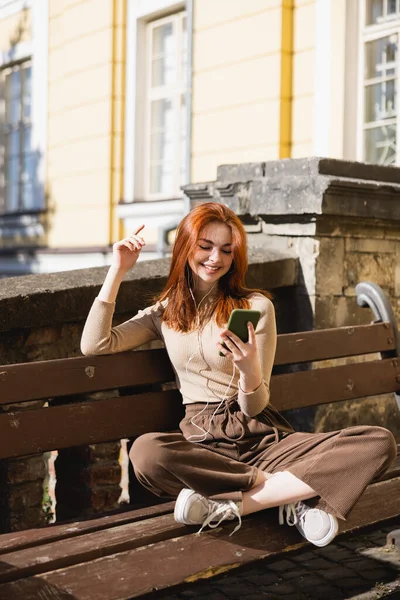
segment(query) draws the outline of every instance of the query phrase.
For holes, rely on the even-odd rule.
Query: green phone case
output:
[[[231,313],[227,326],[227,328],[238,336],[243,342],[248,343],[248,331],[247,324],[250,320],[255,330],[260,318],[260,311],[249,309],[234,309]],[[219,352],[220,356],[225,356],[220,352]]]

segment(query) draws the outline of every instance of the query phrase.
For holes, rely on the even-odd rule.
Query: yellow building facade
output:
[[[219,164],[265,161],[314,155],[395,164],[397,127],[395,85],[397,74],[397,35],[400,30],[399,6],[389,0],[109,0],[0,0],[1,147],[2,151],[0,235],[0,275],[52,271],[108,264],[112,243],[144,222],[147,230],[148,257],[162,256],[170,233],[188,208],[180,185],[214,179]]]

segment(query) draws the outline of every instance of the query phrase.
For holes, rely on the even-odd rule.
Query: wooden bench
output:
[[[277,510],[269,510],[245,518],[241,529],[231,537],[231,522],[197,536],[196,529],[175,523],[172,512],[174,503],[169,502],[139,509],[122,511],[100,517],[0,535],[0,600],[33,598],[95,600],[128,599],[177,584],[211,576],[253,561],[270,557],[306,544],[296,529],[278,526]],[[20,457],[51,450],[135,437],[148,431],[176,429],[182,412],[179,394],[171,385],[174,375],[164,350],[146,350],[107,356],[75,358],[0,367],[0,403],[18,406],[0,415],[0,458]],[[373,309],[376,320],[373,324],[279,335],[275,365],[280,367],[347,357],[361,357],[361,362],[316,368],[276,374],[272,377],[272,401],[281,410],[305,407],[400,391],[399,339],[391,309],[378,287],[370,283],[357,285],[358,302]],[[400,508],[400,464],[399,459],[381,481],[371,484],[346,522],[341,524],[340,535],[397,516]],[[82,394],[113,389],[128,390],[127,395],[105,397],[95,400],[82,399]],[[29,401],[64,397],[64,403],[56,405],[25,405]]]

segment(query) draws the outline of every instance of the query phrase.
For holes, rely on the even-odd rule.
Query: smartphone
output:
[[[248,309],[234,309],[231,313],[227,326],[227,329],[231,331],[237,335],[243,342],[248,343],[248,329],[247,324],[250,320],[255,330],[260,318],[260,311],[256,310]],[[222,352],[218,352],[220,356],[224,356]],[[227,347],[223,344],[224,348]]]

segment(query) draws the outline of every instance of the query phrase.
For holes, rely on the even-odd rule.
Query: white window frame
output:
[[[359,59],[358,82],[358,118],[357,129],[358,133],[357,140],[357,160],[365,162],[364,146],[365,104],[365,89],[364,80],[365,58],[365,47],[367,43],[395,34],[398,34],[398,40],[399,48],[397,60],[397,82],[399,86],[400,84],[400,17],[394,18],[390,18],[386,21],[371,25],[366,25],[366,4],[367,0],[359,0],[359,47],[358,51]],[[400,86],[397,92],[396,139],[396,158],[395,162],[390,164],[400,165],[400,103],[399,99],[400,91]]]
[[[144,147],[145,154],[143,174],[144,178],[144,198],[149,201],[158,200],[167,200],[173,198],[179,198],[184,195],[180,189],[181,179],[181,147],[180,143],[181,135],[181,109],[180,105],[181,97],[186,94],[185,80],[185,76],[180,77],[181,62],[179,58],[181,54],[182,32],[182,22],[187,16],[185,11],[180,11],[172,15],[152,21],[147,25],[146,44],[146,75],[145,108],[146,116],[145,120]],[[176,134],[174,138],[174,147],[173,188],[172,192],[167,194],[161,193],[152,193],[150,189],[151,181],[151,103],[156,100],[160,100],[165,98],[173,98],[173,108],[175,119],[175,128]],[[173,23],[174,28],[177,33],[177,47],[178,81],[175,85],[169,86],[163,86],[159,88],[152,88],[151,84],[152,72],[152,55],[151,48],[152,34],[155,28],[160,27],[168,23]]]
[[[39,153],[40,159],[37,166],[37,181],[38,185],[37,192],[34,197],[34,210],[38,211],[46,209],[46,180],[47,158],[48,78],[48,34],[49,0],[26,0],[20,1],[16,0],[12,2],[3,2],[0,6],[0,19],[5,18],[25,8],[31,8],[32,36],[31,40],[17,44],[7,51],[0,54],[0,69],[16,62],[30,59],[32,64],[31,99],[31,121],[32,125],[31,134],[31,140],[32,148]]]
[[[144,189],[144,159],[145,121],[144,123],[145,105],[144,88],[146,80],[146,60],[143,51],[146,40],[146,27],[149,22],[185,10],[186,6],[186,0],[128,0],[127,23],[126,78],[124,150],[124,203],[130,203],[146,200]],[[189,144],[188,153],[190,153],[190,85],[187,98]],[[187,165],[186,172],[186,179],[189,180],[189,169]],[[187,27],[191,28],[191,23],[187,22]],[[189,50],[189,64],[191,59]]]
[[[25,206],[23,198],[23,183],[22,174],[25,150],[26,130],[29,129],[29,135],[31,139],[32,121],[32,115],[31,111],[28,119],[24,115],[25,85],[23,80],[26,78],[21,75],[28,66],[32,72],[32,62],[30,57],[23,60],[3,67],[2,68],[2,77],[7,77],[3,73],[7,71],[13,72],[18,70],[20,79],[20,94],[17,99],[19,106],[20,118],[16,127],[12,124],[11,129],[7,128],[8,130],[5,134],[5,141],[10,136],[12,131],[18,131],[19,135],[18,154],[18,173],[16,181],[12,181],[12,184],[16,184],[18,188],[17,199],[17,206],[11,206],[8,202],[8,187],[5,179],[4,191],[5,195],[2,213],[6,214],[13,213],[22,213],[32,210],[32,206]],[[4,170],[4,179],[7,173],[9,156],[6,154],[7,142],[4,153],[5,162],[3,166]],[[36,190],[34,186],[31,191],[32,195],[31,200],[34,206]],[[5,116],[7,113],[6,85],[4,80],[5,94]],[[31,107],[32,93],[32,89],[30,91],[29,104]],[[34,154],[34,150],[30,144],[29,152]],[[8,127],[11,124],[7,123]]]

